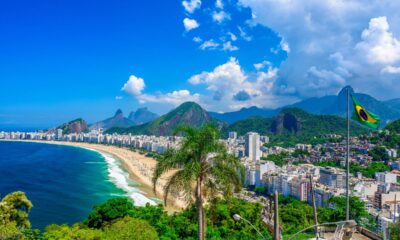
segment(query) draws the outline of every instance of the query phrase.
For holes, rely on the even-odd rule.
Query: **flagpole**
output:
[[[346,164],[346,221],[350,220],[349,219],[349,174],[350,170],[349,163],[350,145],[349,140],[350,142],[350,109],[349,105],[350,99],[350,87],[347,87],[347,145]]]

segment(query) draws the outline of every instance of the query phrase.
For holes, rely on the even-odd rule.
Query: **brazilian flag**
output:
[[[367,126],[374,129],[378,129],[379,128],[380,118],[375,114],[368,111],[352,96],[353,103],[355,111],[352,117],[353,119],[357,121],[363,125]]]

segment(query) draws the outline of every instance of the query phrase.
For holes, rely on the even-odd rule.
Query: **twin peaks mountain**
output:
[[[90,125],[90,130],[94,130],[101,129],[107,130],[111,128],[127,128],[150,121],[156,118],[158,115],[149,111],[147,108],[139,108],[136,112],[132,112],[130,113],[128,118],[125,117],[122,111],[123,110],[118,109],[114,115],[114,116]]]
[[[166,114],[155,119],[154,120],[144,124],[130,127],[128,128],[112,128],[107,132],[128,133],[136,134],[157,135],[172,135],[175,128],[180,125],[187,125],[195,127],[199,127],[205,124],[210,123],[214,123],[221,126],[225,123],[215,119],[205,110],[201,106],[196,103],[192,102],[185,102],[176,108]]]
[[[135,125],[139,125],[144,123],[149,122],[153,120],[158,117],[158,115],[154,113],[149,111],[148,108],[144,107],[146,108],[140,108],[135,112],[131,112],[129,115],[128,119],[135,123]]]

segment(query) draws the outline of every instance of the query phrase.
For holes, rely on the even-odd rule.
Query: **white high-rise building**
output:
[[[237,137],[237,132],[231,131],[233,132],[229,132],[229,139],[236,139]]]
[[[253,161],[260,160],[261,153],[260,148],[260,137],[258,133],[252,132],[248,132],[245,136],[245,156],[249,158],[248,159]]]

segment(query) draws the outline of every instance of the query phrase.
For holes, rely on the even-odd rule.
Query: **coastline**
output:
[[[52,141],[21,140],[20,140],[0,140],[1,141],[28,142],[60,145],[77,147],[95,151],[102,155],[107,162],[107,155],[110,156],[121,163],[129,175],[129,178],[140,185],[136,187],[142,195],[149,199],[156,198],[163,199],[164,186],[172,172],[168,173],[161,177],[156,186],[156,195],[153,191],[152,178],[153,172],[157,162],[153,159],[127,149],[114,146],[95,144],[76,142]],[[167,202],[167,206],[164,206],[166,211],[171,212],[175,212],[180,210],[187,206],[185,202],[178,198],[170,196]]]

